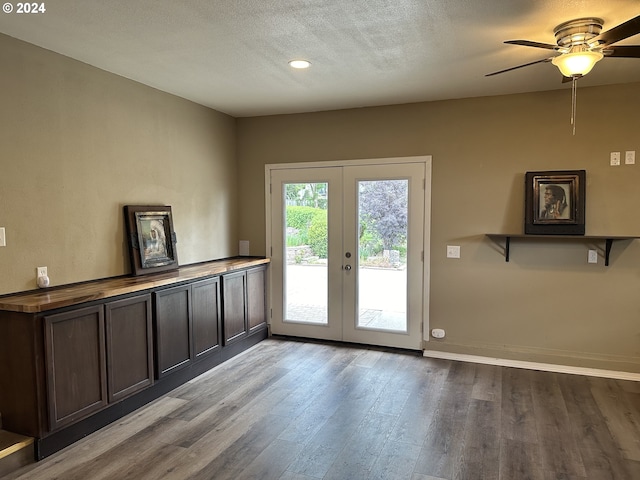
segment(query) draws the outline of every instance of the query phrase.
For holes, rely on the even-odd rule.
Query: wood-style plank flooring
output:
[[[640,480],[640,383],[423,358],[417,355],[340,345],[269,339],[74,445],[11,476],[20,480],[129,479],[205,480],[270,479],[292,480],[331,479],[435,480],[439,479],[572,480]]]

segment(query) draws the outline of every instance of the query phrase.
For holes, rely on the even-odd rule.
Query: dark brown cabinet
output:
[[[225,346],[232,343],[266,327],[265,284],[265,267],[259,267],[226,275],[222,277],[223,293],[223,322],[224,340]]]
[[[265,307],[265,275],[267,259],[237,257],[181,267],[176,271],[142,277],[118,277],[30,292],[0,297],[0,410],[4,429],[34,437],[36,458],[42,458],[103,427],[267,338]]]
[[[107,382],[104,327],[104,312],[102,304],[58,314],[50,315],[44,317],[49,427],[52,430],[62,427],[103,408],[107,405]]]
[[[105,314],[108,387],[108,401],[112,403],[127,397],[153,384],[153,358],[151,296],[147,294],[130,298],[119,300],[105,304]]]
[[[265,283],[266,267],[261,267],[247,270],[246,274],[247,294],[247,313],[248,333],[251,334],[255,331],[265,328],[267,323],[266,308]]]
[[[55,430],[104,408],[109,403],[116,402],[131,395],[153,383],[151,312],[150,295],[142,295],[44,317],[47,396],[49,400],[48,408],[49,430]]]
[[[190,298],[191,285],[184,285],[155,292],[155,318],[157,376],[160,378],[178,369],[186,366],[192,360],[192,332]]]
[[[196,359],[209,354],[220,348],[220,281],[219,277],[192,283],[192,321],[193,333],[194,355]]]
[[[223,320],[224,344],[228,345],[246,336],[247,331],[246,288],[246,273],[245,271],[224,275],[222,280],[223,312],[222,316]]]
[[[191,362],[211,353],[220,347],[220,309],[219,276],[190,284],[157,291],[155,295],[156,341],[156,352],[158,369],[157,376],[160,378],[178,369],[185,367]]]

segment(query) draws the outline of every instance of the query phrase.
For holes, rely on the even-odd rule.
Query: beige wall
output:
[[[432,154],[433,158],[429,328],[445,328],[446,339],[429,341],[427,349],[640,372],[640,240],[614,244],[610,266],[587,264],[587,250],[595,245],[587,241],[514,241],[509,264],[498,247],[484,233],[523,232],[524,172],[540,170],[587,169],[586,235],[640,235],[640,165],[609,167],[610,151],[640,150],[640,83],[608,87],[578,88],[577,134],[570,135],[570,89],[539,93],[294,115],[238,119],[238,165],[243,177],[240,186],[240,238],[250,240],[253,254],[265,254],[264,164]],[[444,258],[447,245],[461,245],[463,258],[456,260]]]
[[[237,239],[251,240],[251,255],[265,254],[264,164],[433,154],[429,328],[445,328],[446,339],[428,342],[429,349],[640,372],[640,311],[639,286],[640,240],[613,245],[611,267],[585,263],[590,242],[520,241],[513,245],[511,263],[505,263],[500,248],[485,237],[485,233],[522,231],[523,172],[552,169],[587,169],[587,235],[640,235],[640,165],[608,167],[609,151],[640,150],[640,84],[578,89],[578,135],[569,134],[570,93],[567,89],[543,93],[236,120],[225,115],[47,51],[0,35],[0,106],[0,225],[6,228],[8,246],[0,249],[0,294],[35,289],[35,266],[47,265],[54,285],[129,273],[124,237],[123,204],[161,203],[173,206],[181,265],[237,254]],[[445,259],[446,244],[462,245],[462,259]]]
[[[0,154],[0,225],[6,228],[7,246],[0,249],[0,294],[35,289],[35,267],[47,265],[52,282],[56,285],[125,274],[130,271],[124,240],[123,204],[164,204],[172,206],[178,242],[178,261],[183,264],[237,255],[235,119],[206,108],[53,53],[0,35]]]

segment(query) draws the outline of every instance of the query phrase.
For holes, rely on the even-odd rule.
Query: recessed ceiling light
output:
[[[311,64],[309,61],[305,60],[291,60],[290,62],[289,60],[289,65],[293,68],[300,69],[304,69],[308,68]]]

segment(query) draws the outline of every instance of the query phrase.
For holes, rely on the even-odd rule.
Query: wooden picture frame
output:
[[[151,206],[125,205],[124,212],[131,265],[133,275],[141,275],[171,270],[179,268],[176,247],[176,237],[173,226],[171,206]]]
[[[552,235],[585,235],[585,229],[586,170],[562,170],[553,171],[525,172],[525,234]]]

